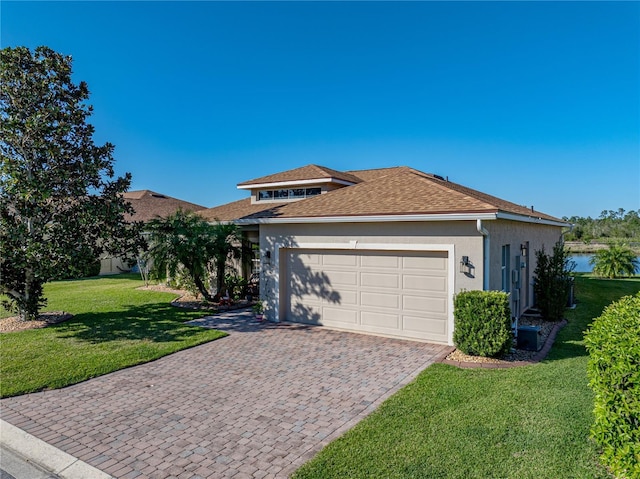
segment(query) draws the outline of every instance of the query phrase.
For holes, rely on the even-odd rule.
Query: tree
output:
[[[590,260],[590,264],[594,266],[593,270],[596,275],[612,279],[617,277],[626,276],[633,276],[640,267],[640,262],[633,251],[629,247],[619,244],[612,244],[606,249],[598,250]]]
[[[153,262],[153,269],[157,275],[162,276],[166,273],[171,277],[175,277],[181,268],[185,270],[190,280],[201,295],[208,301],[215,301],[207,287],[211,273],[215,268],[218,294],[223,291],[225,272],[228,259],[238,254],[239,248],[235,245],[238,241],[236,225],[230,224],[211,224],[195,213],[179,210],[175,213],[165,218],[157,218],[147,223],[147,228],[150,232],[150,248],[147,254],[149,259]]]
[[[216,288],[219,295],[224,290],[225,284],[225,274],[227,263],[230,259],[238,258],[241,254],[241,247],[238,246],[239,242],[237,225],[230,223],[218,223],[213,227],[213,256],[216,272]]]
[[[569,255],[562,243],[558,242],[554,246],[552,253],[546,254],[544,247],[535,252],[536,258],[536,267],[534,271],[535,282],[534,289],[537,305],[544,319],[555,321],[561,320],[568,301],[570,290],[571,273],[575,267],[575,263],[569,260]]]
[[[86,83],[73,84],[72,79],[72,60],[46,47],[37,47],[33,53],[26,47],[0,49],[0,292],[9,298],[2,305],[17,312],[23,320],[35,319],[46,300],[43,296],[43,284],[59,276],[64,271],[72,271],[95,260],[104,252],[126,256],[134,255],[143,243],[136,223],[127,223],[124,216],[134,211],[122,195],[129,187],[131,175],[114,178],[112,143],[96,146],[93,141],[94,127],[87,122],[93,108],[84,103],[90,95]]]

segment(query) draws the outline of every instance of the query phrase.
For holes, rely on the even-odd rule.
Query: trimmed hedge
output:
[[[595,394],[595,421],[591,431],[593,437],[602,448],[602,461],[619,478],[640,478],[640,292],[634,296],[627,296],[608,306],[600,317],[596,318],[585,335],[585,342],[590,356],[588,364],[589,383]]]
[[[513,338],[511,328],[511,314],[509,306],[509,298],[507,293],[495,291],[465,291],[456,295],[454,302],[454,311],[455,325],[453,339],[456,347],[465,354],[488,357],[496,357],[508,352],[512,346]]]

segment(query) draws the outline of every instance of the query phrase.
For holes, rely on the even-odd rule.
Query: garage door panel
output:
[[[315,324],[355,331],[375,333],[444,343],[448,341],[449,316],[448,311],[450,298],[447,269],[448,264],[447,253],[433,252],[307,250],[303,251],[290,250],[287,265],[288,271],[281,271],[282,275],[288,274],[289,291],[287,320]]]
[[[399,321],[399,314],[388,314],[376,312],[361,311],[361,324],[364,326],[394,330],[398,330],[400,326]]]
[[[326,287],[330,288],[338,285],[353,286],[353,287],[357,286],[358,279],[358,275],[356,271],[325,271],[324,276],[327,281]]]
[[[445,271],[447,268],[447,257],[431,257],[409,256],[402,258],[402,265],[404,269],[413,270],[413,269],[417,270],[426,271],[430,270],[437,271]]]
[[[395,288],[399,288],[400,278],[398,274],[373,273],[366,273],[362,272],[360,276],[360,285],[366,287]]]
[[[336,322],[341,323],[345,323],[353,325],[357,324],[358,320],[358,314],[357,310],[350,310],[345,308],[341,308],[323,307],[323,321],[328,324]]]
[[[447,327],[446,319],[439,320],[433,319],[425,319],[424,317],[420,317],[405,315],[403,318],[403,325],[405,330],[422,333],[441,335],[446,335]]]
[[[418,312],[422,313],[427,312],[446,315],[447,309],[447,302],[446,298],[406,295],[403,298],[403,309],[410,311]]]
[[[400,299],[397,294],[393,294],[377,292],[373,293],[367,292],[361,292],[361,301],[360,303],[363,308],[392,308],[397,309],[400,305]]]
[[[358,292],[355,290],[348,290],[342,289],[338,294],[339,296],[335,302],[333,298],[329,298],[324,302],[330,304],[334,303],[339,306],[358,306]]]
[[[295,262],[296,260],[301,263],[312,266],[321,264],[321,254],[309,254],[302,253],[290,256],[291,260]]]
[[[322,266],[346,266],[355,267],[357,264],[357,256],[353,255],[345,254],[327,254],[322,257]]]
[[[424,275],[420,276],[414,275],[405,275],[403,277],[403,288],[421,291],[429,291],[446,293],[447,289],[447,278],[442,276],[430,276]]]
[[[361,256],[361,266],[364,268],[389,269],[397,269],[400,263],[400,259],[394,255],[381,255],[365,254]]]

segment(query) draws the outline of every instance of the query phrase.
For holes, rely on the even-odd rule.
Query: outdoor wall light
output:
[[[520,250],[521,256],[526,258],[528,250],[527,252],[527,248],[529,246],[525,243],[524,243],[520,245]]]
[[[271,260],[271,253],[270,251],[266,251],[264,255],[264,260],[265,264],[270,264]]]
[[[472,264],[471,263],[468,256],[462,256],[460,263],[460,273],[467,274],[471,273]]]

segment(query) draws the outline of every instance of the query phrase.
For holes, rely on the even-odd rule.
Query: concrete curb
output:
[[[63,479],[113,479],[113,477],[86,463],[64,452],[5,421],[0,418],[0,445],[16,452],[26,459],[44,468]]]

